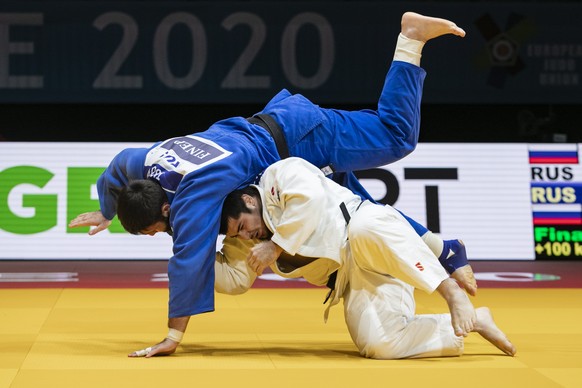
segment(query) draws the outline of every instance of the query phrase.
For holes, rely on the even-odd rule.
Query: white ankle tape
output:
[[[426,232],[421,238],[437,258],[442,254],[444,247],[444,243],[442,239],[434,234],[430,231]]]
[[[182,340],[184,333],[178,330],[170,328],[168,334],[166,338],[167,338],[173,341],[180,343]]]
[[[397,43],[394,55],[394,60],[401,61],[413,64],[420,67],[420,62],[422,50],[424,46],[425,42],[415,40],[408,38],[401,33],[400,33],[398,37]]]

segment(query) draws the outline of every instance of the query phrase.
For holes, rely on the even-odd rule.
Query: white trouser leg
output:
[[[354,267],[350,273],[350,283],[344,294],[344,313],[348,330],[361,355],[368,358],[385,359],[414,358],[422,357],[455,356],[461,355],[463,351],[463,338],[454,335],[449,314],[431,314],[415,315],[414,288],[399,280],[388,276],[370,272]]]
[[[430,294],[449,276],[439,262],[438,259],[399,212],[388,206],[376,205],[366,201],[353,216],[348,227],[348,234],[351,252],[355,265],[365,270],[382,274],[388,274]]]
[[[432,293],[448,275],[431,251],[401,214],[392,208],[364,203],[351,219],[348,229],[350,250],[348,279],[349,285],[343,296],[346,322],[351,336],[363,356],[372,358],[389,359],[414,357],[453,356],[463,354],[463,339],[454,335],[449,314],[415,315],[414,287]]]

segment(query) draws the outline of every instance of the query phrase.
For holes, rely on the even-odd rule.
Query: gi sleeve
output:
[[[280,215],[280,220],[276,224],[276,228],[271,240],[291,255],[295,255],[299,249],[313,233],[324,211],[326,198],[323,186],[320,179],[321,172],[317,168],[298,158],[289,158],[275,164],[265,171],[268,175],[264,181],[269,187],[262,187],[271,200],[267,199],[267,207],[277,207],[276,213]]]
[[[204,189],[202,183],[192,180],[181,184],[182,194],[175,197],[171,206],[170,221],[173,231],[173,255],[170,259],[168,266],[169,288],[169,318],[188,316],[214,311],[214,266],[219,225],[219,216],[221,208],[222,196],[218,195],[214,196],[208,195],[210,191]]]
[[[126,185],[131,180],[144,178],[144,163],[146,155],[149,149],[145,148],[128,148],[117,154],[106,169],[99,178],[97,182],[97,187],[101,212],[105,218],[112,220],[116,214],[118,193],[121,188]]]
[[[241,176],[246,176],[240,169],[248,168],[246,164],[234,158],[228,158],[205,167],[203,173],[193,172],[186,175],[182,181],[171,205],[170,222],[174,233],[173,254],[168,264],[169,287],[169,318],[188,316],[214,311],[216,244],[219,233],[220,217],[224,198],[240,184]],[[246,280],[237,286],[245,287]],[[227,246],[227,254],[232,253]],[[236,252],[233,256],[238,257]]]

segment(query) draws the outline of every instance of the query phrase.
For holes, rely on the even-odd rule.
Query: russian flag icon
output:
[[[582,204],[547,204],[541,205],[537,204],[533,204],[532,207],[533,224],[537,226],[546,225],[582,225]]]
[[[579,159],[577,145],[573,144],[553,145],[555,144],[541,144],[539,145],[529,145],[528,153],[529,155],[529,164],[579,164]]]

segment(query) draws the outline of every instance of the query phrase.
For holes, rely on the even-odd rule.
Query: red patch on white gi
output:
[[[274,195],[275,195],[275,190],[273,186],[271,189],[271,194]]]
[[[422,264],[420,263],[422,262],[418,262],[414,265],[421,271],[424,271],[424,268]]]

